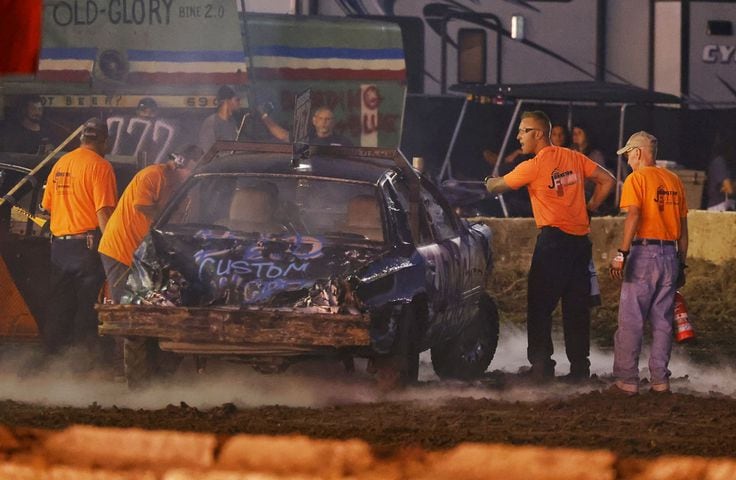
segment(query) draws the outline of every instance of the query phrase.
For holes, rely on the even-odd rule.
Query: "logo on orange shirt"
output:
[[[660,185],[656,191],[656,196],[654,200],[658,205],[659,212],[664,210],[664,205],[679,204],[679,192],[675,191],[667,190],[664,186]]]
[[[65,195],[70,191],[71,187],[71,176],[69,172],[56,172],[54,180],[55,193]]]
[[[564,186],[571,185],[577,183],[577,175],[571,170],[563,172],[560,172],[556,169],[551,172],[551,182],[548,186],[549,189],[556,189],[558,196],[564,196]]]

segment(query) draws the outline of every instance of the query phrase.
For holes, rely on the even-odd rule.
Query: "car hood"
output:
[[[385,245],[352,240],[294,234],[272,235],[240,235],[227,231],[200,230],[188,235],[157,230],[153,230],[136,252],[131,284],[135,287],[137,297],[155,303],[192,306],[221,305],[288,307],[332,306],[337,308],[346,304],[346,295],[350,296],[362,276],[375,276],[368,266],[388,251]]]

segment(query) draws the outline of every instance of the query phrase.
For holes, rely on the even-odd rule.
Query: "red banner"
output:
[[[33,74],[37,69],[39,52],[41,41],[42,0],[0,0],[0,75],[7,74]]]

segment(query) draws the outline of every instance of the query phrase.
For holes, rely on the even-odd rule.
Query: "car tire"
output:
[[[479,313],[473,320],[460,334],[443,344],[431,347],[431,360],[435,373],[442,379],[472,380],[481,377],[492,361],[498,344],[499,328],[499,317],[497,308],[493,299],[487,295],[483,295],[479,301]]]
[[[125,379],[130,390],[138,390],[143,388],[149,383],[152,372],[151,363],[151,356],[149,350],[149,339],[140,337],[126,337],[124,340],[124,351],[123,349]]]
[[[159,349],[156,339],[141,337],[125,337],[124,342],[124,368],[127,385],[132,390],[139,390],[146,387],[154,379],[161,379],[174,374],[181,360],[179,356],[169,352],[164,352]]]
[[[375,363],[378,385],[381,390],[388,391],[405,387],[418,381],[419,356],[417,330],[417,317],[415,304],[404,305],[399,319],[398,334],[389,354],[376,358]]]

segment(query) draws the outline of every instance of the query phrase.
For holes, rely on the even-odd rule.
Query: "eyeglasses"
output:
[[[519,128],[518,133],[521,135],[531,132],[530,131],[540,130],[542,129],[536,128]]]

